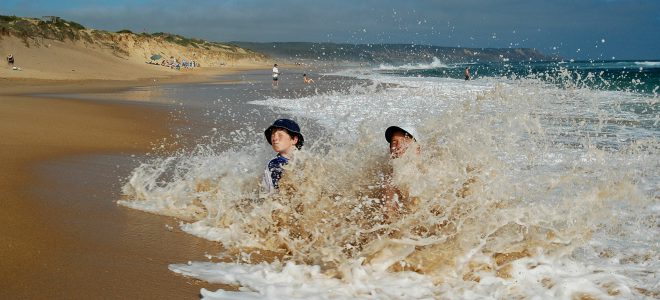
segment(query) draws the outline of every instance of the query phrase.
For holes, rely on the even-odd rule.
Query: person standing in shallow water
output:
[[[279,72],[278,65],[276,64],[274,64],[274,66],[272,70],[272,83],[273,87],[277,87],[278,85],[278,78],[280,73]]]
[[[288,119],[278,119],[270,126],[264,132],[266,139],[276,153],[276,157],[270,160],[266,167],[262,182],[262,191],[269,195],[275,193],[279,188],[279,181],[283,175],[284,171],[283,167],[288,164],[289,160],[292,159],[295,154],[304,144],[304,139],[299,126],[295,121]]]
[[[385,137],[389,145],[390,159],[397,159],[406,154],[409,149],[414,149],[414,154],[420,155],[421,150],[415,138],[419,136],[413,126],[391,126],[385,130]],[[385,188],[383,208],[385,219],[391,219],[395,218],[399,215],[402,208],[407,205],[408,200],[408,196],[391,183],[391,176],[385,181]]]
[[[468,67],[470,66],[466,67],[464,72],[465,78],[466,81],[471,79],[470,72],[470,67]]]

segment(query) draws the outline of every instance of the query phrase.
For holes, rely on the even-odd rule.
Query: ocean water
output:
[[[532,78],[537,78],[568,87],[586,87],[604,90],[623,91],[636,93],[653,94],[660,92],[660,61],[650,61],[646,60],[638,61],[631,60],[619,61],[603,61],[599,60],[579,61],[509,61],[505,59],[500,62],[481,62],[449,64],[444,63],[435,57],[431,62],[425,62],[417,64],[390,65],[382,63],[377,69],[382,73],[400,76],[414,77],[418,76],[427,77],[442,77],[463,79],[463,70],[467,67],[471,67],[471,74],[475,79],[481,77]]]
[[[654,299],[660,297],[660,105],[657,93],[658,67],[657,62],[619,62],[511,63],[471,64],[474,80],[462,80],[463,66],[436,61],[396,66],[384,65],[337,71],[316,78],[348,83],[341,90],[309,90],[299,94],[283,80],[278,91],[248,83],[227,91],[205,92],[207,134],[197,140],[194,145],[173,155],[155,154],[133,170],[123,186],[122,206],[179,218],[181,231],[223,244],[227,252],[209,254],[209,261],[172,262],[168,269],[185,276],[241,286],[238,291],[200,291],[205,299],[554,299]],[[258,185],[266,163],[274,155],[262,134],[266,125],[279,116],[293,117],[300,122],[307,143],[288,166],[278,196],[261,198]],[[417,128],[420,154],[410,153],[391,161],[383,132],[389,125],[411,124]],[[385,178],[390,174],[393,183],[410,196],[410,203],[399,218],[385,220],[380,209]],[[245,89],[258,92],[244,93],[240,101],[231,96]],[[220,127],[227,122],[236,127]]]

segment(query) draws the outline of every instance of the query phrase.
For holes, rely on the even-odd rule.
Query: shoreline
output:
[[[57,170],[85,171],[85,176],[93,177],[113,167],[116,162],[101,164],[83,158],[116,154],[123,157],[145,153],[151,149],[152,144],[169,135],[168,110],[144,103],[129,104],[90,100],[47,97],[42,95],[75,94],[97,92],[118,92],[134,87],[155,84],[152,78],[126,81],[106,80],[46,80],[1,78],[0,83],[0,133],[3,137],[0,147],[0,160],[5,170],[0,176],[3,198],[3,208],[0,213],[0,234],[5,238],[0,249],[0,298],[49,298],[57,294],[65,298],[98,297],[98,288],[112,289],[112,295],[123,298],[158,294],[162,298],[180,298],[198,294],[201,282],[183,278],[167,271],[167,263],[204,253],[190,254],[218,246],[181,233],[162,230],[167,218],[148,214],[137,214],[117,205],[112,198],[119,190],[111,190],[98,178],[83,178],[95,182],[88,194],[57,190],[63,188],[50,182],[59,178],[71,178],[70,174],[43,174],[49,165],[72,161]],[[87,221],[99,223],[79,211],[78,204],[87,201],[90,193],[103,203],[108,213],[100,213],[97,218],[118,221],[127,214],[132,215],[144,224],[121,235],[142,235],[158,237],[151,244],[161,243],[179,245],[173,254],[161,245],[157,252],[141,249],[140,239],[128,242],[135,248],[126,250],[119,249],[124,245],[106,245],[95,252],[84,252],[91,247],[89,238],[99,239],[92,234],[85,239],[80,233],[97,230],[104,227],[78,223]],[[213,77],[253,68],[221,68],[203,72],[156,79],[157,84],[204,82],[211,82]],[[136,268],[130,266],[114,267],[117,257],[109,253],[124,253],[123,258],[149,260]],[[115,282],[118,286],[111,288],[104,283],[94,279],[95,275]],[[87,253],[93,262],[79,263],[76,258]],[[136,291],[134,281],[142,276],[148,276],[142,280],[143,287]],[[165,284],[172,287],[166,290],[152,288]],[[152,272],[160,267],[157,262],[164,263],[162,272]],[[104,265],[114,270],[105,270],[98,265]],[[117,221],[109,225],[120,226]],[[189,250],[185,245],[193,245]]]

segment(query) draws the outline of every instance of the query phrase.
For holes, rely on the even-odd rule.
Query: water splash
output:
[[[425,70],[441,68],[447,68],[448,66],[437,58],[438,57],[433,57],[432,61],[429,63],[407,64],[396,66],[388,64],[382,64],[376,69],[382,71],[406,70]]]
[[[593,90],[582,86],[558,86],[545,80],[492,78],[470,83],[442,78],[399,78],[369,74],[368,80],[397,86],[382,90],[373,85],[296,99],[266,99],[251,103],[283,109],[301,119],[303,130],[313,127],[308,119],[321,126],[316,139],[308,144],[286,168],[279,195],[265,199],[259,197],[259,176],[272,153],[259,130],[248,128],[232,134],[240,143],[228,150],[219,150],[212,144],[201,144],[194,152],[150,161],[135,169],[124,188],[124,206],[181,218],[183,231],[222,243],[228,249],[259,249],[272,251],[274,263],[254,266],[200,263],[170,266],[173,271],[195,277],[242,285],[263,298],[288,296],[271,294],[273,286],[257,284],[272,277],[301,276],[292,280],[324,295],[371,299],[383,294],[397,297],[388,286],[409,280],[433,286],[416,296],[401,288],[402,296],[468,298],[493,295],[552,298],[602,298],[653,297],[660,292],[655,279],[660,260],[657,255],[658,203],[660,196],[660,146],[657,108],[645,108],[653,113],[638,113],[625,108],[658,103],[656,99],[628,93]],[[421,154],[408,153],[398,160],[389,160],[383,134],[385,127],[403,122],[419,124]],[[400,218],[386,219],[381,210],[384,186],[389,178],[408,197]],[[237,279],[216,279],[229,274],[250,273],[260,269],[260,276]],[[355,288],[355,274],[367,274],[368,289]],[[337,294],[336,286],[349,286],[349,295]],[[204,296],[223,298],[230,294],[204,292]],[[630,255],[625,247],[633,243],[638,250]],[[240,263],[253,250],[244,250]]]

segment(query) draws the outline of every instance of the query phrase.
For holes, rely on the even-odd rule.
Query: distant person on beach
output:
[[[304,139],[299,126],[295,121],[288,119],[278,119],[270,126],[264,132],[266,139],[276,153],[276,157],[269,161],[266,167],[262,182],[262,189],[264,193],[269,194],[276,192],[279,188],[279,183],[284,171],[283,167],[288,164],[289,161],[293,156],[303,145]]]
[[[304,84],[309,84],[314,83],[314,80],[310,78],[307,77],[307,74],[303,74],[303,80]]]
[[[276,64],[274,64],[274,66],[272,70],[273,86],[278,86],[278,80],[279,72],[278,65]]]
[[[417,143],[418,134],[414,127],[408,125],[404,126],[391,126],[385,130],[385,136],[386,140],[389,144],[390,159],[397,159],[403,156],[410,149],[414,150],[413,154],[420,154],[421,149]],[[391,183],[391,177],[390,175],[385,184],[385,191],[383,208],[386,219],[396,218],[400,213],[400,210],[407,205],[409,201],[407,193],[403,193],[400,189]]]
[[[14,58],[12,54],[9,54],[6,59],[7,59],[7,63],[11,66],[15,65],[14,64]]]
[[[464,73],[466,82],[468,79],[469,81],[471,77],[470,74],[470,67],[468,67],[470,66],[466,67]]]

